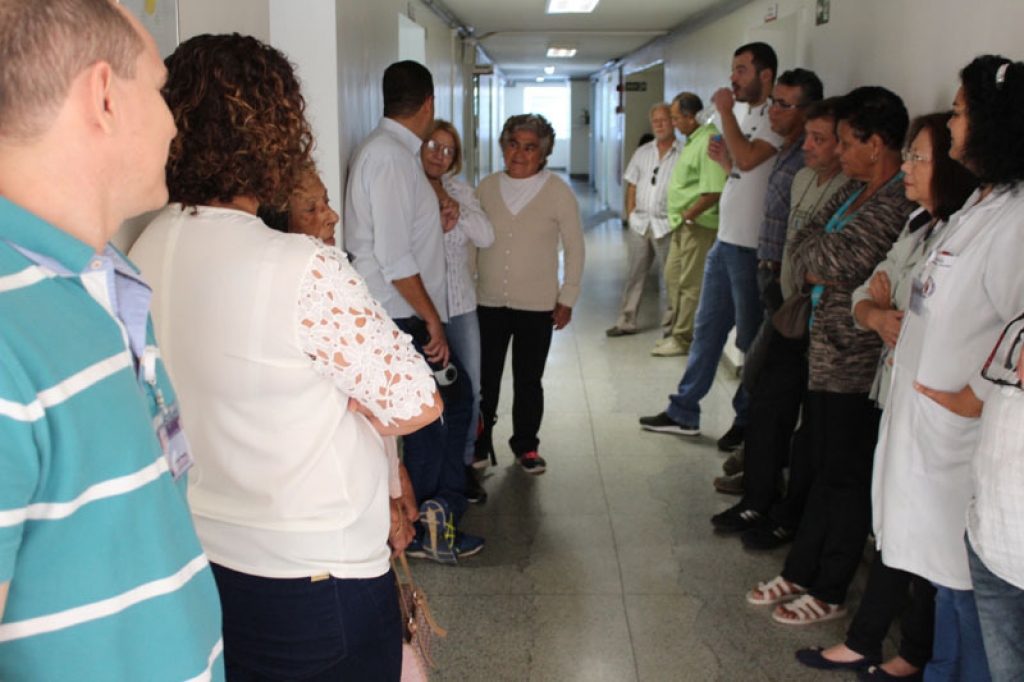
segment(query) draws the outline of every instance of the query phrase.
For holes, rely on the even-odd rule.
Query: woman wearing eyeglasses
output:
[[[959,213],[954,214],[928,256],[915,269],[913,291],[895,351],[889,403],[879,436],[873,485],[874,529],[885,564],[929,579],[937,587],[933,657],[924,671],[926,679],[989,680],[986,647],[993,641],[993,660],[1020,646],[1020,633],[993,609],[983,644],[979,613],[993,607],[987,599],[976,604],[972,584],[974,565],[970,565],[964,539],[968,505],[972,495],[972,459],[978,439],[981,406],[996,390],[981,371],[1004,326],[1024,309],[1024,116],[1024,64],[991,55],[976,58],[960,72],[961,84],[953,103],[951,156],[975,174],[981,184]],[[1019,679],[1020,667],[1007,670],[996,664],[996,679]],[[982,469],[978,485],[988,485],[997,471]],[[1010,626],[1012,645],[992,634]],[[976,551],[974,528],[972,524],[971,545]]]
[[[870,397],[883,409],[889,392],[892,354],[911,295],[913,269],[925,256],[942,233],[950,216],[961,207],[978,183],[961,164],[948,157],[952,137],[947,127],[950,113],[936,113],[917,118],[911,123],[903,156],[903,187],[907,198],[918,203],[920,208],[912,214],[899,239],[873,273],[871,278],[853,292],[853,314],[858,327],[876,332],[884,344]],[[875,668],[864,674],[872,679],[917,679],[932,654],[935,588],[926,580],[908,572],[888,567],[877,552],[872,562],[864,595],[843,643],[824,649],[816,647],[798,651],[796,655],[801,662],[813,668],[829,670]],[[900,618],[901,635],[898,655],[882,664],[882,645],[897,614]]]
[[[546,461],[540,456],[538,435],[544,408],[542,380],[553,331],[562,329],[571,321],[572,309],[579,295],[584,258],[584,242],[578,202],[570,187],[560,178],[544,168],[555,143],[555,130],[542,115],[525,114],[509,117],[500,136],[506,169],[482,179],[477,195],[495,230],[495,244],[478,252],[478,311],[483,349],[481,410],[483,428],[476,445],[476,460],[495,459],[491,433],[496,417],[500,386],[508,346],[512,344],[513,397],[511,449],[524,472],[538,475],[546,470]],[[559,282],[560,246],[564,260],[564,274]]]
[[[462,170],[462,146],[457,130],[449,121],[436,119],[421,149],[422,164],[428,179],[438,198],[444,235],[449,315],[447,338],[452,350],[464,366],[472,387],[473,405],[465,455],[466,471],[466,498],[471,502],[483,502],[487,497],[471,466],[477,429],[480,399],[480,367],[481,347],[474,276],[470,266],[471,253],[475,257],[475,249],[489,247],[494,241],[494,232],[471,187],[455,178]]]

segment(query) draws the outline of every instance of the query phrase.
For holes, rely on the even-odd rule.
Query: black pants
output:
[[[900,616],[901,637],[899,647],[899,655],[915,668],[922,668],[931,659],[934,628],[935,600],[935,588],[930,582],[918,576],[884,565],[880,553],[876,551],[870,570],[863,598],[847,633],[846,647],[868,658],[881,659],[883,641],[894,618]]]
[[[831,604],[842,604],[861,557],[871,522],[870,492],[874,449],[877,439],[880,412],[866,394],[843,394],[815,391],[808,391],[805,416],[808,432],[808,445],[815,476],[800,525],[782,574],[785,579],[808,588],[811,596]]]
[[[769,519],[778,525],[795,532],[799,525],[814,478],[815,472],[809,445],[808,429],[805,418],[792,438],[789,459],[789,473],[785,495],[771,506],[768,513]],[[806,413],[806,395],[802,410]]]
[[[773,332],[769,338],[763,363],[750,396],[748,419],[746,430],[742,506],[765,514],[778,498],[777,478],[789,460],[793,435],[807,388],[808,366],[806,354],[807,341],[789,339]]]
[[[513,399],[512,415],[513,431],[509,444],[515,455],[519,456],[538,449],[539,443],[538,435],[544,410],[544,397],[542,379],[553,333],[552,311],[530,311],[480,306],[478,312],[481,340],[481,414],[483,425],[481,436],[489,444],[493,425],[495,421],[505,360],[510,342],[512,347]]]

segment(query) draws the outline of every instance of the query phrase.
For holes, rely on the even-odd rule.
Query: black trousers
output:
[[[512,414],[513,432],[509,444],[516,457],[539,449],[538,435],[544,410],[544,396],[542,379],[553,333],[552,311],[530,311],[480,306],[478,312],[481,340],[481,414],[483,425],[481,436],[490,446],[491,432],[496,416],[505,361],[510,342],[512,349],[513,398]]]
[[[807,339],[796,340],[787,338],[773,332],[768,339],[762,365],[750,394],[748,421],[746,428],[742,507],[766,513],[779,496],[777,482],[779,474],[789,461],[793,435],[807,389],[808,365],[806,354]]]
[[[767,517],[776,524],[795,532],[799,526],[814,478],[815,472],[809,445],[808,429],[805,418],[792,438],[789,460],[789,473],[785,495],[771,506]],[[806,395],[803,408],[806,415]]]
[[[892,568],[884,564],[880,553],[876,551],[871,566],[863,598],[847,633],[846,647],[868,658],[881,659],[883,642],[895,617],[900,616],[901,637],[898,654],[914,667],[921,668],[931,659],[934,630],[935,600],[935,588],[929,581],[908,572]]]
[[[870,491],[874,449],[877,439],[880,412],[866,394],[844,394],[816,391],[808,391],[805,415],[809,450],[815,476],[795,540],[782,573],[785,579],[808,588],[810,595],[830,604],[842,604],[859,563],[871,522]]]

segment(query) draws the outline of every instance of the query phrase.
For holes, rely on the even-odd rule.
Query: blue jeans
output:
[[[273,579],[245,574],[212,563],[223,609],[224,656],[227,680],[231,682],[266,682],[270,680],[301,680],[305,682],[324,682],[342,680],[397,682],[401,675],[402,649],[401,617],[394,574],[390,571],[379,577],[367,579]]]
[[[458,398],[454,399],[443,391],[444,410],[441,418],[411,434],[403,436],[403,460],[416,496],[417,505],[430,498],[445,502],[456,524],[469,506],[465,496],[465,468],[464,457],[472,403],[471,390],[465,369],[453,350],[450,354],[450,361],[457,368]],[[394,319],[397,326],[404,331],[409,332],[409,318]],[[413,342],[418,352],[423,353],[422,346],[414,338]]]
[[[481,350],[480,331],[477,312],[475,311],[451,317],[447,327],[448,340],[451,350],[460,360],[465,368],[471,386],[472,398],[472,408],[467,436],[467,443],[464,462],[471,465],[473,459],[480,405],[481,365]]]
[[[958,590],[936,585],[935,610],[935,627],[932,658],[924,669],[924,682],[987,682],[990,677],[973,590]]]
[[[730,331],[735,324],[737,330],[736,345],[741,351],[746,352],[757,333],[763,317],[757,278],[758,261],[755,249],[722,242],[717,239],[706,257],[703,282],[695,320],[694,332],[686,369],[675,394],[671,395],[667,413],[674,421],[686,424],[699,425],[700,413],[700,401],[710,390]],[[733,407],[736,414],[734,424],[745,427],[747,420],[747,395],[741,384],[733,398]]]
[[[967,546],[971,575],[984,644],[992,679],[996,682],[1019,680],[1024,674],[1024,590],[1005,581],[991,572],[977,555],[968,540]]]

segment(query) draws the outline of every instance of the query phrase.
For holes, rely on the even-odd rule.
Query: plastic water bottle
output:
[[[717,108],[713,105],[704,108],[697,113],[695,117],[697,122],[702,126],[706,125],[712,122],[717,114]]]

